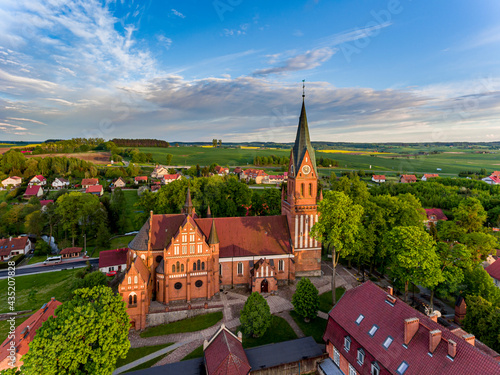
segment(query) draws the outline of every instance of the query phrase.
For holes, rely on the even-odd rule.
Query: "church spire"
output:
[[[210,218],[212,217],[210,207],[208,204],[207,212],[207,216],[205,217]]]
[[[212,218],[212,224],[208,240],[208,244],[210,245],[217,244],[219,243],[219,239],[217,233],[215,225],[215,222]]]
[[[193,215],[194,213],[194,209],[191,198],[190,189],[188,185],[185,204],[183,209],[183,213],[187,215]]]
[[[297,173],[302,163],[306,150],[309,151],[310,158],[315,172],[317,175],[316,168],[315,155],[314,150],[311,144],[310,139],[307,118],[305,106],[305,85],[303,82],[303,101],[300,115],[299,119],[299,123],[294,146],[293,145],[293,149],[294,173]]]

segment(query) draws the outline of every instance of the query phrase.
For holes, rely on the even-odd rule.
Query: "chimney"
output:
[[[404,324],[404,345],[408,345],[411,340],[414,336],[418,330],[419,326],[419,319],[417,318],[408,318],[410,319],[405,319]]]
[[[394,305],[396,303],[396,299],[393,295],[389,295],[389,294],[386,296],[386,300],[389,304]]]
[[[432,353],[433,353],[439,344],[441,340],[441,338],[442,332],[439,330],[434,330],[429,332],[429,352]]]
[[[51,301],[55,301],[56,300],[55,297],[51,297]]]
[[[435,312],[431,314],[430,313],[429,317],[431,320],[437,323],[438,319],[438,313],[437,315]]]
[[[470,344],[470,345],[475,346],[475,336],[471,334],[468,334],[463,336],[463,339]]]
[[[392,296],[393,294],[393,288],[392,286],[388,286],[387,289],[387,293]]]
[[[237,336],[239,341],[242,342],[242,332],[240,331],[238,331]]]
[[[450,339],[448,341],[448,355],[452,358],[454,358],[456,355],[456,346],[457,346],[456,342]]]

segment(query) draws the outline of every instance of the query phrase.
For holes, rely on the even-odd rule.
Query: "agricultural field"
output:
[[[24,155],[28,158],[41,157],[41,158],[50,157],[60,157],[75,158],[79,159],[96,164],[101,165],[106,165],[110,162],[111,152],[90,152],[70,153],[62,153],[42,154],[28,155],[30,154]]]

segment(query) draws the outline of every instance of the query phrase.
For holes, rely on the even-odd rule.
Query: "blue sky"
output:
[[[263,1],[259,0],[147,1],[0,0],[0,140],[43,140],[49,138],[91,137],[156,138],[171,141],[266,141],[289,142],[293,140],[300,109],[302,79],[306,80],[306,101],[312,140],[360,142],[499,141],[500,137],[500,4],[497,0],[445,0],[434,2],[418,0],[353,0]]]

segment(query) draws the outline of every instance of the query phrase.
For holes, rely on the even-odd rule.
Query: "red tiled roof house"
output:
[[[134,178],[134,182],[136,185],[140,183],[147,183],[148,181],[148,177],[146,176],[137,176]]]
[[[404,175],[404,174],[400,176],[400,183],[413,183],[417,182],[417,179],[415,175]]]
[[[103,195],[103,187],[100,185],[92,185],[87,187],[85,192],[87,193],[96,195],[101,196]]]
[[[8,260],[12,257],[21,254],[28,254],[31,249],[31,242],[27,236],[20,236],[16,238],[12,238],[14,237],[0,239],[0,260],[4,261]]]
[[[487,267],[485,269],[488,274],[492,277],[496,286],[500,288],[500,260],[497,259],[497,260]]]
[[[384,175],[373,175],[372,177],[372,181],[378,183],[382,183],[386,182],[386,176]]]
[[[99,270],[102,272],[107,273],[111,271],[121,271],[127,269],[127,260],[128,248],[123,248],[119,249],[101,251],[99,254]]]
[[[437,208],[433,208],[431,209],[425,209],[426,214],[427,218],[424,222],[427,228],[430,228],[430,223],[432,223],[437,226],[438,221],[447,221],[448,219],[441,209]]]
[[[41,197],[44,193],[43,188],[40,186],[36,185],[32,185],[27,188],[23,196],[24,199],[29,199],[32,197]]]
[[[41,186],[46,185],[47,181],[45,177],[41,175],[36,175],[29,181],[28,185],[30,186],[37,185]]]
[[[432,178],[438,178],[439,176],[439,174],[424,174],[422,178],[421,179],[422,181],[426,181]]]
[[[61,249],[60,254],[62,257],[63,258],[70,258],[79,257],[81,254],[83,249],[80,247],[71,247],[69,248]]]
[[[11,176],[13,177],[9,177],[1,181],[4,188],[8,187],[9,186],[16,187],[20,186],[22,182],[22,178],[17,176]]]
[[[85,178],[87,179],[83,179],[81,184],[82,186],[82,188],[87,188],[90,186],[94,186],[99,185],[99,180],[96,178]]]

